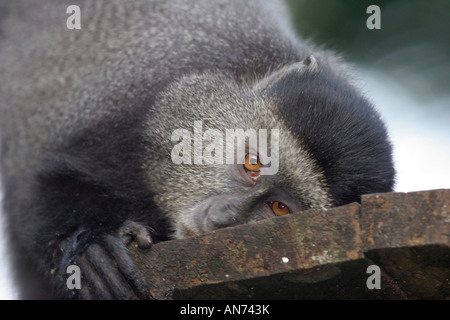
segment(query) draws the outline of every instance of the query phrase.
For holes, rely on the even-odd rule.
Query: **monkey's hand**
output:
[[[149,292],[142,282],[136,263],[131,256],[127,246],[133,242],[140,248],[150,248],[152,244],[152,239],[146,227],[138,223],[131,221],[126,221],[118,231],[118,235],[105,235],[101,241],[92,244],[81,254],[77,260],[77,264],[80,268],[81,274],[81,288],[78,293],[80,299],[151,299]]]

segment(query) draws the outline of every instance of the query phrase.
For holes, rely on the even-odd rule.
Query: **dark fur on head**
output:
[[[323,171],[327,187],[332,197],[334,205],[340,205],[361,200],[359,195],[372,193],[389,191],[393,189],[395,172],[392,157],[392,146],[388,138],[386,128],[378,113],[368,101],[355,87],[350,85],[347,79],[325,69],[329,66],[319,64],[319,72],[291,73],[280,79],[276,84],[272,86],[267,94],[276,97],[280,116],[283,121],[313,156],[317,164]]]

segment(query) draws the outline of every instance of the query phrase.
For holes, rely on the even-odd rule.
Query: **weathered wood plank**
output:
[[[149,250],[134,249],[133,253],[151,293],[157,299],[173,298],[226,299],[238,299],[253,298],[257,299],[338,298],[368,299],[373,298],[444,298],[450,296],[450,260],[449,255],[450,215],[447,207],[450,201],[450,190],[436,190],[416,193],[394,193],[370,195],[362,197],[362,207],[355,203],[327,210],[311,210],[301,213],[219,230],[203,236],[164,242],[155,245]],[[375,263],[382,268],[382,290],[369,290],[366,285],[367,266]],[[414,256],[418,249],[423,257]]]
[[[363,196],[361,212],[361,237],[366,256],[376,264],[381,266],[389,281],[409,299],[444,299],[450,297],[450,190],[433,190],[410,193],[394,193]]]
[[[407,193],[390,193],[366,195],[362,197],[361,220],[361,237],[364,247],[364,251],[368,251],[375,248],[379,249],[385,247],[391,248],[393,247],[416,246],[439,244],[448,245],[450,237],[450,190],[433,190],[431,191],[426,191]]]

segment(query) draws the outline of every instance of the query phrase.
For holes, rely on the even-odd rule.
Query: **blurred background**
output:
[[[360,87],[373,102],[386,122],[394,145],[394,155],[396,167],[398,172],[395,190],[403,192],[444,188],[450,188],[450,41],[450,0],[385,0],[381,1],[351,0],[287,0],[291,8],[296,28],[303,37],[310,39],[317,44],[336,51],[342,55],[346,61],[351,63]],[[9,271],[5,263],[7,255],[2,241],[0,245],[0,299],[14,299],[16,296],[9,280]],[[366,22],[370,15],[365,12],[370,5],[378,5],[381,11],[381,29],[368,30]]]

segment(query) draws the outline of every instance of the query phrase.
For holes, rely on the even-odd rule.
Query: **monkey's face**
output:
[[[216,229],[284,215],[298,213],[311,207],[327,207],[330,203],[329,198],[323,183],[320,179],[320,174],[304,174],[312,168],[303,168],[301,173],[293,167],[289,167],[282,158],[281,172],[271,175],[262,175],[258,154],[247,154],[244,164],[229,165],[221,179],[228,187],[223,186],[216,190],[199,202],[182,215],[177,227],[177,237],[208,232]],[[258,159],[255,165],[251,163],[251,157]],[[303,188],[307,185],[309,189]]]
[[[230,87],[222,83],[215,85],[213,79],[196,78],[168,90],[166,96],[161,97],[159,111],[169,118],[164,123],[175,123],[175,118],[170,116],[177,114],[177,126],[156,131],[150,128],[151,140],[166,140],[160,147],[160,155],[148,168],[150,182],[158,181],[157,185],[152,186],[152,190],[157,190],[154,197],[157,205],[172,219],[177,239],[209,232],[216,229],[284,215],[297,213],[312,207],[326,207],[331,203],[323,175],[311,156],[302,145],[298,138],[294,137],[277,114],[277,102],[269,98],[263,97],[252,91],[243,92],[241,88]],[[154,147],[149,153],[149,159],[154,153]]]
[[[270,162],[267,158],[267,150],[251,147],[248,141],[243,142],[245,152],[239,152],[240,143],[236,141],[236,148],[232,151],[235,156],[235,164],[204,164],[192,170],[193,164],[180,166],[177,168],[187,171],[176,175],[180,182],[186,178],[184,187],[176,193],[187,206],[177,213],[176,226],[176,237],[181,238],[208,232],[216,229],[289,214],[294,214],[313,207],[328,207],[331,203],[322,174],[310,156],[288,132],[282,128],[282,124],[278,121],[279,135],[279,141],[270,140]],[[279,167],[274,169],[276,161]],[[259,148],[264,143],[258,143]],[[225,146],[225,151],[231,150]]]
[[[285,67],[264,78],[252,86],[238,85],[235,80],[216,74],[189,75],[167,88],[156,101],[159,107],[147,120],[149,142],[161,142],[149,149],[147,178],[156,203],[173,222],[175,238],[197,235],[220,228],[298,212],[314,207],[325,207],[359,201],[360,194],[391,191],[393,182],[392,155],[385,128],[379,116],[366,100],[338,78],[322,75],[315,59],[308,58],[303,62]]]

